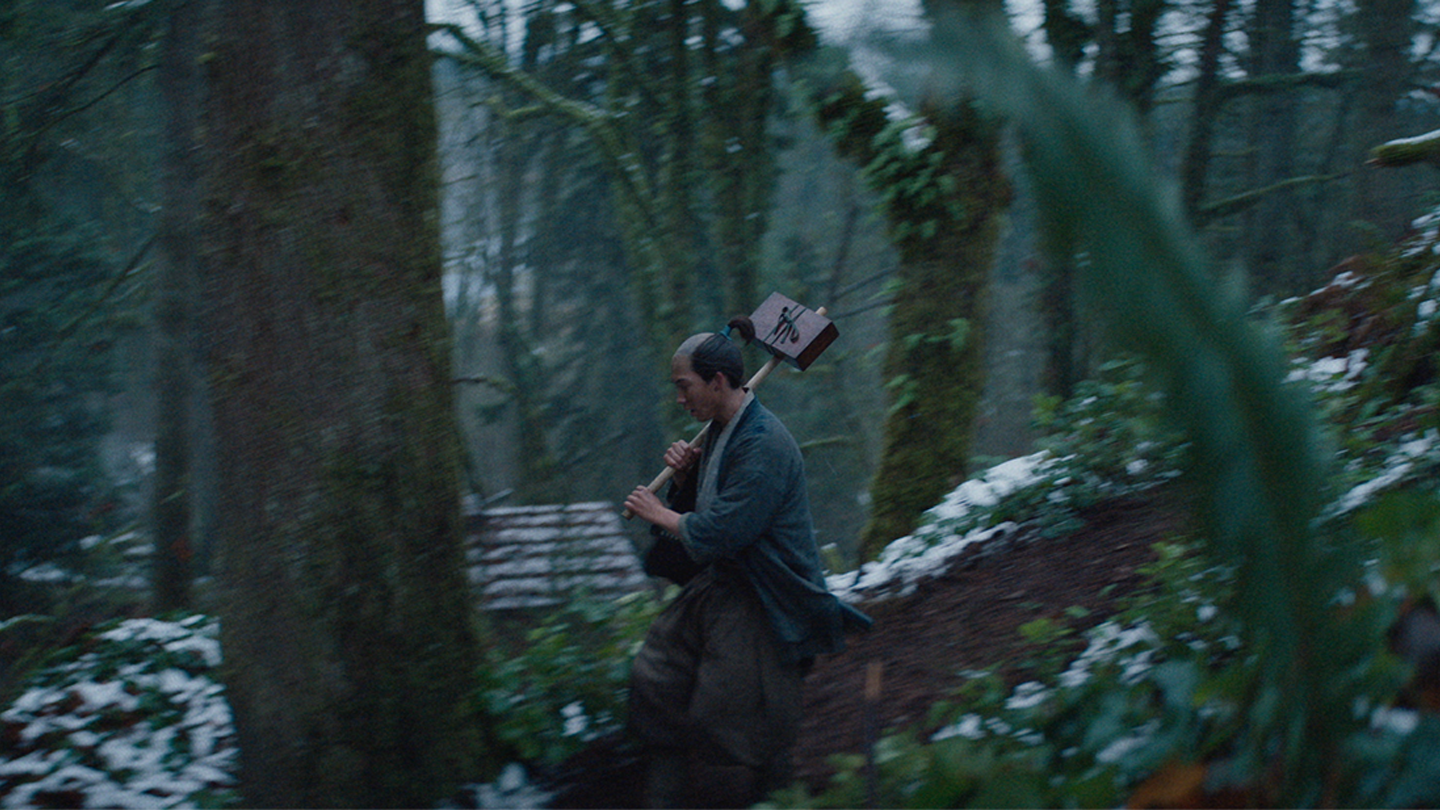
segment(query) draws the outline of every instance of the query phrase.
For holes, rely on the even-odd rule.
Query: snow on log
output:
[[[1440,166],[1440,130],[1435,130],[1418,136],[1392,140],[1373,148],[1369,164],[1386,167],[1397,167],[1423,162],[1429,162]]]

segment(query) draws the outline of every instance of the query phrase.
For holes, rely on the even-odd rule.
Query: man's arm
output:
[[[656,495],[643,485],[636,487],[626,499],[625,505],[632,513],[674,535],[680,536],[680,513],[668,508]]]
[[[794,488],[803,477],[803,468],[797,451],[787,441],[787,436],[768,430],[732,437],[732,443],[726,451],[728,468],[724,484],[704,510],[687,513],[678,520],[681,538],[692,557],[702,564],[721,558],[733,558],[771,528],[779,511],[784,508]]]
[[[644,486],[639,486],[626,499],[625,506],[629,511],[675,536],[679,536],[680,513],[667,507],[657,495]],[[683,441],[676,441],[664,453],[664,464],[676,470],[675,481],[677,485],[683,485],[685,478],[701,457],[701,449]]]

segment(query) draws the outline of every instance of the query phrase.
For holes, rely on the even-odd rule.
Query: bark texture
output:
[[[482,767],[481,735],[464,708],[478,657],[461,552],[456,429],[440,282],[434,120],[421,0],[334,0],[297,4],[233,0],[220,4],[207,64],[212,92],[205,123],[204,215],[207,346],[217,432],[220,545],[218,559],[226,684],[240,740],[243,796],[249,806],[431,806]]]
[[[1356,106],[1359,144],[1357,152],[1362,156],[1374,147],[1401,136],[1413,134],[1405,131],[1400,112],[1405,105],[1398,103],[1412,82],[1415,71],[1407,54],[1415,34],[1415,0],[1363,0],[1358,6],[1357,21],[1358,35],[1364,44],[1357,55],[1357,66],[1363,70]],[[1360,172],[1355,192],[1353,219],[1368,223],[1385,239],[1396,239],[1403,233],[1415,211],[1407,201],[1400,173],[1372,171]]]
[[[819,123],[831,134],[838,152],[864,166],[872,187],[881,196],[890,230],[901,256],[892,303],[889,340],[884,368],[891,401],[880,464],[871,487],[871,518],[860,539],[859,559],[872,559],[889,542],[910,532],[923,512],[964,479],[970,459],[976,411],[984,383],[984,341],[989,273],[1001,233],[999,216],[1010,200],[1010,186],[1002,171],[998,126],[964,98],[921,110],[932,127],[933,140],[917,151],[908,147],[886,117],[883,100],[866,98],[865,89],[853,72],[816,76]]]
[[[943,205],[953,217],[928,238],[900,240],[902,261],[890,321],[890,342],[884,366],[892,393],[892,406],[885,425],[881,460],[871,488],[872,509],[870,522],[861,538],[861,557],[866,560],[875,557],[889,542],[912,531],[923,513],[966,477],[972,451],[975,418],[985,381],[984,338],[988,320],[989,276],[1000,236],[999,217],[1009,200],[1009,186],[1001,171],[996,127],[967,102],[930,114],[936,125],[936,139],[929,148],[940,157],[937,165],[953,194]],[[902,222],[915,212],[906,211]]]
[[[1296,226],[1296,197],[1281,187],[1260,197],[1244,216],[1249,246],[1247,260],[1256,288],[1268,292],[1285,289],[1295,273],[1290,256],[1299,237]],[[1252,100],[1250,119],[1247,123],[1251,147],[1248,164],[1249,186],[1258,189],[1270,189],[1295,174],[1295,156],[1300,94],[1293,89],[1287,92],[1257,94]],[[1300,44],[1296,34],[1296,3],[1292,0],[1263,0],[1257,3],[1247,31],[1252,43],[1247,67],[1253,79],[1268,80],[1297,75],[1300,71]]]
[[[162,46],[159,85],[165,118],[161,165],[162,210],[159,227],[159,258],[156,269],[155,334],[157,415],[151,513],[155,548],[152,581],[152,609],[157,613],[191,608],[194,544],[191,532],[193,495],[191,431],[192,379],[194,375],[192,317],[196,277],[195,220],[196,212],[194,151],[200,83],[197,61],[201,2],[178,2],[170,15]]]

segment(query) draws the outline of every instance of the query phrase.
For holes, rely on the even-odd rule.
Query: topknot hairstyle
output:
[[[730,338],[729,334],[736,334],[748,344],[755,336],[755,326],[748,316],[738,316],[731,319],[723,331],[715,333],[700,333],[687,338],[675,352],[675,356],[690,356],[692,369],[707,384],[717,373],[724,374],[731,389],[738,388],[744,383],[744,360],[738,343]]]

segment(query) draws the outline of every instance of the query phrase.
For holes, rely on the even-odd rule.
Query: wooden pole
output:
[[[772,356],[751,378],[745,387],[750,390],[763,381],[780,361],[779,356]],[[652,492],[656,492],[673,477],[676,469],[667,465],[646,487]],[[713,422],[707,422],[688,444],[693,447],[702,442],[708,433],[710,427]],[[633,512],[627,508],[621,514],[627,520],[633,516]]]
[[[754,373],[745,386],[746,390],[753,391],[759,384],[765,380],[780,362],[781,358],[777,355],[772,355],[768,361],[758,370]],[[668,465],[646,486],[649,491],[656,492],[675,475],[676,470]],[[707,434],[712,422],[707,422],[688,444],[693,447],[702,442]],[[633,512],[627,508],[621,514],[627,520],[633,517]],[[816,310],[817,314],[824,316],[827,311],[826,307],[821,307]]]

